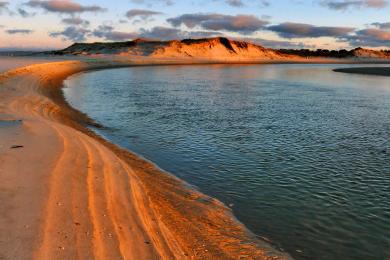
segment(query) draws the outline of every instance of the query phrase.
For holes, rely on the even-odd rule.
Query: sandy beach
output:
[[[127,151],[108,142],[87,129],[85,125],[94,123],[87,116],[73,109],[64,101],[61,90],[62,82],[68,76],[83,71],[133,65],[115,62],[91,60],[87,61],[70,61],[33,65],[11,71],[0,76],[0,116],[0,162],[0,258],[5,259],[141,259],[172,258],[221,259],[253,258],[262,259],[290,259],[288,255],[275,250],[269,244],[259,240],[234,218],[230,210],[221,203],[194,190],[178,179],[160,170],[152,164]]]

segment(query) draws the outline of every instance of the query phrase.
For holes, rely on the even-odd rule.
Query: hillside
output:
[[[390,59],[390,51],[379,51],[361,48],[357,48],[353,50],[352,49],[352,54],[354,57],[361,58],[375,58],[386,59]]]
[[[274,50],[265,48],[261,46],[241,41],[233,41],[226,38],[220,38],[174,41],[169,42],[165,47],[156,49],[152,56],[157,57],[182,58],[189,58],[187,57],[205,59],[209,58],[214,59],[228,59],[232,58],[253,59],[275,59],[288,57]]]
[[[51,52],[50,54],[61,55],[116,55],[134,57],[169,58],[187,58],[210,59],[281,59],[290,57],[275,50],[265,48],[261,46],[241,41],[234,41],[221,37],[216,38],[202,39],[191,40],[193,39],[166,41],[155,41],[142,39],[138,39],[133,41],[108,43],[76,43],[63,50]]]
[[[133,41],[119,42],[76,43],[62,50],[50,52],[46,54],[63,55],[117,55],[123,57],[133,58],[180,59],[233,60],[292,60],[290,59],[300,60],[309,58],[354,59],[364,60],[381,59],[390,59],[390,51],[380,51],[360,48],[356,48],[351,50],[332,50],[320,49],[316,50],[304,49],[284,49],[276,50],[260,46],[249,42],[232,40],[222,37],[215,38],[191,39],[164,41],[141,39],[137,39]]]

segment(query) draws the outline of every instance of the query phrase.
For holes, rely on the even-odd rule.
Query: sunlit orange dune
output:
[[[72,56],[89,57],[94,56],[103,57],[112,56],[119,57],[130,60],[151,60],[154,62],[157,60],[177,60],[189,62],[244,62],[248,63],[271,62],[323,62],[328,63],[333,62],[344,62],[348,63],[357,62],[361,63],[390,62],[390,53],[387,51],[380,51],[360,48],[356,48],[351,50],[312,50],[304,49],[298,50],[286,49],[278,50],[264,47],[250,42],[234,40],[222,37],[216,38],[191,39],[164,41],[156,40],[138,39],[133,41],[119,42],[75,43],[68,47],[62,50],[46,52],[45,54],[57,56],[68,55]]]
[[[60,90],[62,81],[72,74],[88,70],[135,65],[127,63],[93,60],[60,62],[28,66],[0,75],[0,258],[11,259],[121,259],[174,259],[236,259],[240,258],[257,259],[290,259],[288,255],[273,248],[267,243],[259,240],[234,218],[229,209],[221,203],[194,190],[178,179],[160,170],[152,164],[127,151],[108,142],[87,129],[85,125],[94,123],[88,117],[67,105]]]

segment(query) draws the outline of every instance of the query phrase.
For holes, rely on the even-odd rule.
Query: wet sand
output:
[[[259,240],[234,218],[230,209],[218,201],[198,192],[185,183],[163,171],[132,153],[106,141],[89,130],[86,126],[94,123],[90,118],[70,107],[64,100],[61,89],[63,79],[81,71],[148,64],[136,64],[98,60],[79,61],[68,61],[35,65],[14,70],[0,75],[0,207],[0,259],[159,259],[239,259],[291,259],[288,255],[273,248],[267,243]]]
[[[390,76],[390,67],[359,67],[357,68],[344,68],[336,69],[333,71],[338,72],[355,74],[371,75],[386,76]]]

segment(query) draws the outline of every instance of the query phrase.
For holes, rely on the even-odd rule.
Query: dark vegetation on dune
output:
[[[360,47],[350,50],[343,49],[339,50],[335,50],[319,49],[315,50],[305,49],[279,49],[279,52],[290,55],[295,55],[303,57],[318,57],[339,58],[348,58],[357,57],[356,53],[359,51],[364,50],[363,48]],[[382,50],[383,53],[390,55],[390,50]]]
[[[353,50],[349,50],[349,51],[344,49],[340,50],[335,50],[319,49],[315,50],[305,49],[279,49],[280,52],[285,54],[301,56],[302,57],[324,57],[341,58],[354,57]]]

